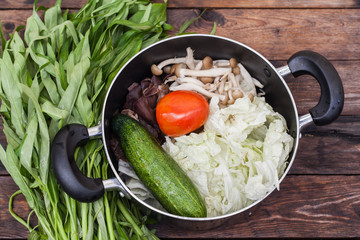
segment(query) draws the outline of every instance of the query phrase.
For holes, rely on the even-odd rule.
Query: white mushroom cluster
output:
[[[242,64],[237,62],[236,58],[231,58],[227,60],[222,59],[218,60],[214,60],[208,56],[201,60],[194,58],[192,49],[189,46],[186,50],[187,54],[186,57],[166,59],[157,65],[153,64],[150,69],[154,75],[158,76],[164,73],[173,75],[167,78],[166,82],[171,83],[170,87],[170,91],[185,90],[195,91],[209,98],[216,96],[218,96],[222,104],[225,105],[234,103],[237,98],[247,96],[252,100],[257,95],[256,88],[257,87],[261,89],[263,86],[260,82],[252,77]],[[258,94],[263,94],[262,92]]]

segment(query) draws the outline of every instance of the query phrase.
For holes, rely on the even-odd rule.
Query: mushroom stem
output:
[[[256,80],[258,79],[252,78],[253,82],[256,87],[262,88],[265,86],[259,82],[261,81]]]
[[[219,59],[221,60],[214,60],[213,63],[214,67],[230,67],[230,63],[229,60],[223,59]]]
[[[151,66],[151,71],[153,75],[158,76],[159,76],[164,72],[159,68],[158,67],[158,66],[154,64]]]
[[[215,96],[219,97],[220,100],[224,100],[225,98],[225,96],[218,94],[210,92],[206,90],[200,86],[197,85],[192,83],[185,83],[178,86],[170,86],[170,91],[184,90],[195,91],[200,93],[205,96],[210,98]]]
[[[241,71],[241,75],[242,75],[244,79],[241,84],[242,89],[247,93],[251,93],[254,97],[256,94],[256,89],[253,81],[251,76],[248,72],[244,67],[243,65],[239,63],[238,65]]]
[[[183,78],[178,78],[180,81],[180,83],[192,83],[202,87],[206,86],[205,85],[203,82],[195,78],[189,77],[185,77]]]
[[[202,61],[199,61],[196,65],[194,70],[200,70],[201,69],[203,65]]]
[[[214,77],[221,76],[230,72],[231,72],[231,68],[211,68],[213,69],[199,70],[183,69],[179,69],[180,76],[186,76],[203,77]]]
[[[161,69],[166,66],[169,65],[173,64],[184,63],[185,61],[185,57],[179,58],[178,58],[174,57],[176,58],[167,59],[161,62],[156,66],[160,69]]]
[[[195,69],[195,66],[193,54],[193,50],[189,47],[187,49],[186,47],[187,56],[185,58],[185,62],[189,69]]]

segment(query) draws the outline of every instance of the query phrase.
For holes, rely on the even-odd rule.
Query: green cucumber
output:
[[[122,114],[118,114],[112,118],[112,128],[119,138],[121,147],[127,159],[137,174],[139,178],[146,186],[154,196],[167,211],[172,214],[189,217],[206,217],[206,209],[205,204],[198,190],[190,179],[175,161],[161,146],[156,140],[140,123],[128,116]]]

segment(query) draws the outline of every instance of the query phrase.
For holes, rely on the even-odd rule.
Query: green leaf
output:
[[[55,105],[48,101],[45,101],[41,106],[42,111],[48,115],[53,119],[57,120],[66,119],[69,115],[70,114],[68,111],[64,110],[61,109],[56,107]]]
[[[45,118],[43,114],[40,106],[34,93],[30,88],[25,85],[21,85],[23,91],[29,98],[33,103],[36,110],[37,117],[39,124],[40,135],[41,139],[40,146],[40,151],[39,155],[40,161],[40,167],[39,165],[40,175],[41,179],[46,186],[48,179],[48,174],[50,163],[49,164],[50,148],[50,140],[48,128]]]
[[[34,202],[33,195],[29,187],[28,182],[22,175],[19,168],[18,169],[19,160],[14,151],[14,150],[11,145],[7,145],[6,153],[1,145],[0,144],[0,158],[7,171],[12,177],[14,181],[18,186],[21,191],[25,197],[27,202],[28,203],[30,208],[34,208],[35,207]]]
[[[88,127],[90,127],[91,121],[92,106],[90,101],[87,95],[88,93],[86,82],[84,81],[81,86],[78,97],[77,96],[76,103],[76,108],[80,115],[81,121],[82,124]]]
[[[210,33],[211,35],[215,35],[216,29],[216,22],[213,23],[213,28],[211,32]]]
[[[26,135],[23,142],[20,153],[20,162],[25,168],[33,177],[37,177],[37,175],[33,169],[32,164],[31,158],[33,153],[35,139],[37,135],[37,127],[38,127],[36,114],[30,120],[26,130]]]
[[[0,68],[1,82],[2,88],[6,96],[9,101],[11,109],[11,123],[15,128],[16,133],[20,138],[24,137],[24,128],[25,124],[24,119],[25,113],[23,109],[21,94],[21,90],[20,90],[18,85],[19,81],[17,77],[14,72],[15,72],[10,56],[7,50],[3,53],[3,59],[0,59]]]
[[[180,28],[178,33],[177,34],[177,35],[181,35],[184,34],[188,27],[194,22],[199,19],[206,10],[204,10],[204,12],[203,10],[199,16],[189,20],[184,23]]]

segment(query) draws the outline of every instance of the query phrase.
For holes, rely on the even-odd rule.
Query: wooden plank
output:
[[[17,1],[9,0],[4,0],[0,1],[0,9],[18,9],[16,10],[25,9],[31,9],[33,8],[34,0],[21,0]],[[80,0],[76,1],[68,0],[62,0],[62,2],[61,7],[65,9],[78,9],[85,5],[86,1],[88,0]],[[57,0],[39,0],[37,6],[43,6],[48,8],[52,6],[56,3]],[[348,5],[352,3],[350,3],[345,4]]]
[[[210,33],[213,27],[213,23],[217,22],[217,29],[216,34],[221,36],[228,37],[243,43],[253,48],[261,53],[270,60],[283,60],[288,59],[290,55],[300,50],[308,49],[316,51],[324,55],[331,60],[358,60],[360,55],[360,41],[358,41],[360,32],[360,9],[331,9],[327,10],[321,9],[221,9],[217,10],[209,10],[187,30],[190,32],[205,33]],[[9,10],[7,11],[0,11],[0,19],[3,23],[6,36],[13,31],[17,26],[26,24],[26,20],[31,14],[31,10]],[[174,35],[185,21],[196,17],[200,14],[200,10],[174,9],[168,10],[168,22],[176,28],[168,33]]]
[[[291,174],[360,174],[360,122],[358,117],[342,117],[330,125],[318,127],[310,127],[299,141],[299,146],[294,163],[289,173]]]
[[[0,239],[26,239],[29,233],[26,227],[25,227],[17,221],[10,215],[8,207],[10,198],[12,194],[16,192],[19,189],[10,177],[0,176],[0,184],[1,188],[0,195]],[[18,214],[22,218],[26,220],[30,210],[25,199],[24,195],[19,195],[14,198],[13,206],[14,212]],[[32,218],[32,228],[37,220],[35,218]]]
[[[360,176],[296,176],[292,175],[286,177],[280,187],[280,191],[273,192],[269,197],[262,201],[259,207],[246,216],[237,216],[228,223],[218,229],[202,231],[185,231],[177,227],[171,226],[166,222],[156,225],[157,235],[161,238],[205,238],[230,238],[234,239],[255,237],[268,238],[311,238],[320,237],[325,238],[358,237],[360,233]]]
[[[250,215],[236,217],[219,229],[203,231],[188,231],[166,223],[157,224],[152,227],[157,228],[157,234],[161,239],[168,238],[214,238],[267,237],[279,237],[283,238],[290,237],[356,237],[360,235],[360,176],[346,176],[342,175],[334,176],[317,176],[312,175],[306,176],[288,175],[284,180],[280,186],[280,191],[275,191],[258,206],[250,211]],[[5,207],[11,194],[16,191],[17,188],[9,177],[0,177],[0,185],[5,187],[0,192],[0,205],[2,208],[0,214],[0,227],[1,237],[5,239],[22,239],[26,237],[28,232],[23,226],[18,224],[10,215]],[[26,202],[19,196],[15,201],[15,211],[25,217],[29,211]]]
[[[296,0],[292,1],[284,0],[260,0],[256,1],[250,0],[236,0],[238,1],[230,0],[215,1],[201,0],[196,1],[194,0],[168,0],[168,8],[359,8],[360,4],[360,0],[338,0],[334,1],[318,0],[306,1],[308,0]],[[0,3],[0,9],[31,9],[34,1],[24,0],[17,1],[7,0],[2,0]],[[80,8],[88,1],[84,0],[74,1],[70,0],[62,0],[62,8]],[[56,0],[39,0],[38,6],[43,6],[50,7],[55,4]],[[162,3],[164,0],[156,0],[152,2],[158,2]]]
[[[171,8],[195,8],[193,7],[202,8],[358,8],[360,4],[359,0],[332,1],[320,0],[311,1],[301,0],[290,1],[286,0],[262,0],[258,1],[248,0],[224,0],[220,1],[198,0],[169,0],[168,5]],[[154,2],[163,2],[160,0],[158,0]]]
[[[359,59],[360,53],[360,42],[358,41],[360,32],[360,9],[288,9],[219,9],[206,11],[201,18],[188,28],[188,32],[206,33],[210,33],[213,27],[215,21],[217,25],[216,35],[228,37],[243,43],[253,48],[261,53],[267,58],[271,60],[284,60],[297,51],[308,49],[321,53],[331,60],[355,60]],[[200,15],[200,10],[174,10],[170,9],[168,12],[168,22],[173,25],[176,29],[171,33],[175,33],[184,22]]]

